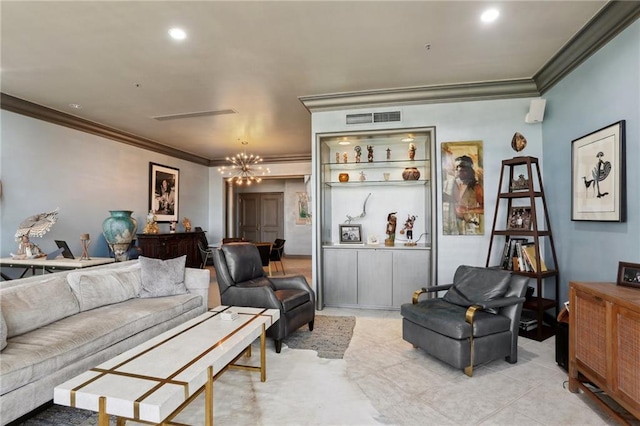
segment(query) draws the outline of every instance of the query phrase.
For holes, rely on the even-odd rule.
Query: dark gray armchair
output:
[[[313,330],[315,314],[315,294],[308,284],[304,276],[293,276],[273,278],[266,277],[258,249],[253,243],[232,243],[222,245],[220,249],[214,250],[213,257],[222,304],[232,306],[242,306],[272,308],[280,310],[280,318],[273,326],[269,328],[267,334],[275,340],[276,353],[281,353],[282,339],[305,324],[309,325],[309,330]]]
[[[414,292],[412,303],[401,305],[401,314],[403,318],[403,339],[442,361],[456,368],[463,368],[467,376],[472,376],[474,366],[503,357],[510,363],[517,363],[517,343],[520,317],[528,281],[528,277],[513,274],[504,270],[461,265],[455,272],[453,284],[441,285],[422,289]],[[420,295],[426,293],[434,295],[443,290],[448,290],[442,298],[433,298],[420,301]]]

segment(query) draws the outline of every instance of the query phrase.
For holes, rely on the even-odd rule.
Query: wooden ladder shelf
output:
[[[502,161],[502,166],[486,266],[497,266],[491,262],[493,242],[496,237],[504,237],[505,246],[498,266],[504,269],[512,269],[515,274],[524,275],[536,280],[535,296],[529,297],[524,304],[524,309],[535,312],[536,328],[528,331],[520,329],[521,336],[541,341],[555,334],[555,328],[543,323],[545,311],[555,308],[554,319],[559,311],[558,296],[559,274],[556,254],[538,161],[536,157],[524,156]],[[532,270],[518,270],[518,266],[512,268],[513,262],[509,262],[511,248],[518,239],[525,240],[529,243],[528,251],[531,255],[535,254],[531,260]],[[551,250],[553,264],[547,269],[541,254],[541,240],[544,244],[546,238],[546,248]],[[554,278],[554,291],[553,298],[544,296],[543,280],[547,278]],[[504,226],[497,224],[497,219],[505,205],[507,218]],[[523,172],[515,179],[516,169],[526,168],[526,177]],[[537,175],[537,190],[533,177]],[[505,177],[505,170],[509,171]]]

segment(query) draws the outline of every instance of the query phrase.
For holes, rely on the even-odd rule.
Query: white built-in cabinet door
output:
[[[353,250],[325,249],[323,257],[323,278],[324,286],[323,291],[325,304],[331,306],[357,305],[357,252]]]
[[[393,307],[399,307],[405,303],[411,303],[413,292],[423,287],[429,286],[430,268],[430,250],[402,250],[393,252]]]
[[[370,250],[358,250],[358,304],[365,307],[370,306],[391,306],[392,302],[393,285],[392,282],[392,251],[386,250],[368,249]]]

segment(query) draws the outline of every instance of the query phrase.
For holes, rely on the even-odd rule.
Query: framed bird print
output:
[[[572,221],[591,221],[624,222],[626,213],[625,170],[625,121],[623,120],[588,134],[572,141]]]

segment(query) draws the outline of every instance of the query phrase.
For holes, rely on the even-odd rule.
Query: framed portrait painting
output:
[[[572,141],[572,192],[571,196],[572,204],[572,212],[571,221],[599,221],[624,222],[626,211],[625,172],[625,120],[613,124]]]
[[[347,224],[339,224],[340,242],[342,244],[358,244],[362,243],[362,236],[361,225]]]
[[[179,197],[179,169],[150,162],[149,195],[149,208],[157,217],[158,222],[174,222],[178,220]]]
[[[442,197],[442,207],[443,235],[484,235],[484,225],[483,156],[483,141],[467,141],[465,142],[445,142],[441,144],[441,163],[443,188]]]

